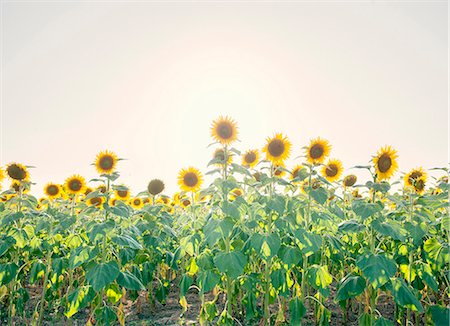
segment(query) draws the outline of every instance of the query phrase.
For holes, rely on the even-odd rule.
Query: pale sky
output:
[[[119,162],[120,181],[130,186],[135,193],[145,189],[150,178],[160,178],[166,183],[167,195],[179,190],[176,181],[179,169],[192,165],[205,172],[214,148],[209,148],[211,122],[220,115],[230,115],[238,124],[241,142],[235,145],[241,150],[263,147],[267,137],[279,132],[286,134],[293,144],[292,158],[302,154],[302,147],[318,136],[328,139],[333,147],[331,156],[342,160],[347,172],[350,167],[367,163],[380,147],[389,144],[398,150],[400,169],[396,176],[418,166],[429,168],[446,166],[448,161],[448,7],[447,1],[399,2],[359,1],[303,2],[112,2],[105,1],[81,2],[2,1],[1,166],[13,161],[37,167],[31,171],[34,193],[40,195],[46,182],[62,182],[73,173],[81,174],[88,179],[96,177],[95,168],[90,165],[99,151],[109,149],[128,160]],[[288,162],[289,167],[302,160]]]

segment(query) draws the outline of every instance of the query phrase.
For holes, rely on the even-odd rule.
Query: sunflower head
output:
[[[344,187],[350,187],[354,185],[356,183],[357,179],[356,175],[351,174],[344,177],[343,183]]]
[[[4,180],[5,176],[5,174],[3,168],[0,167],[0,183]]]
[[[331,150],[331,146],[328,141],[319,137],[314,139],[310,140],[310,144],[306,149],[306,157],[308,162],[312,164],[318,164],[323,163],[325,159],[329,154]]]
[[[299,175],[299,174],[302,169],[306,169],[303,166],[299,165],[298,165],[294,167],[291,173],[291,180],[292,180],[296,179]]]
[[[191,206],[191,202],[190,199],[186,198],[182,198],[180,201],[180,203],[183,208],[187,208],[190,204]]]
[[[323,166],[322,170],[322,174],[329,182],[333,182],[339,179],[341,175],[343,170],[342,163],[340,160],[334,159],[330,159],[327,164]]]
[[[286,174],[285,168],[285,164],[282,162],[280,162],[280,163],[272,165],[272,170],[273,176],[281,178],[282,177]]]
[[[217,161],[216,164],[219,165],[224,165],[225,163],[230,164],[232,161],[232,153],[231,153],[227,151],[226,155],[227,157],[225,162],[225,150],[222,148],[217,148],[213,154],[213,159]]]
[[[165,187],[164,182],[158,179],[154,179],[150,181],[147,188],[149,193],[154,196],[158,195],[159,194],[163,191]]]
[[[194,192],[200,189],[201,185],[202,185],[203,179],[202,175],[199,170],[196,169],[196,168],[190,167],[186,169],[182,169],[179,173],[178,178],[178,183],[182,191],[190,191]]]
[[[392,177],[398,168],[397,157],[398,159],[397,151],[391,148],[391,146],[385,146],[379,150],[377,154],[373,159],[378,181],[387,180]]]
[[[87,204],[94,207],[101,208],[104,202],[105,202],[105,198],[102,196],[98,196],[100,197],[92,197],[88,199]]]
[[[105,185],[101,185],[97,187],[96,190],[103,194],[105,194],[107,191],[107,187]]]
[[[259,151],[257,150],[247,150],[242,156],[242,165],[243,165],[249,168],[252,168],[258,163],[259,159]]]
[[[411,171],[404,176],[404,184],[406,188],[412,189],[417,193],[419,194],[423,194],[425,190],[425,184],[427,179],[427,175],[425,171],[424,171],[422,167],[417,168],[411,170]]]
[[[115,195],[117,199],[125,201],[129,199],[130,197],[130,192],[129,188],[123,185],[115,189]]]
[[[217,120],[213,121],[211,128],[211,135],[213,139],[217,141],[223,145],[228,145],[237,140],[238,131],[235,121],[228,117],[224,117],[220,116]]]
[[[77,194],[84,193],[84,192],[86,188],[86,184],[85,180],[82,176],[78,175],[74,175],[66,179],[65,184],[65,188],[67,193],[76,195]]]
[[[115,153],[106,150],[106,151],[101,152],[97,155],[96,159],[95,164],[97,171],[101,174],[105,174],[109,175],[113,173],[116,167],[118,160],[118,158]]]
[[[130,205],[135,209],[139,209],[143,207],[144,203],[141,197],[135,197],[130,199]]]
[[[7,166],[6,170],[7,174],[11,179],[19,181],[28,181],[29,179],[29,173],[27,169],[24,165],[17,163],[11,163]]]
[[[60,197],[62,193],[62,190],[60,185],[52,183],[48,183],[44,188],[44,194],[50,199],[54,199]]]
[[[229,196],[230,201],[234,201],[237,197],[239,197],[243,195],[243,190],[239,188],[234,188],[234,189],[230,191]]]
[[[92,188],[87,186],[84,192],[85,197],[86,196],[94,190]]]
[[[277,164],[282,162],[289,157],[291,148],[291,143],[286,136],[280,133],[276,133],[272,138],[268,138],[266,145],[263,150],[266,154],[266,158],[274,164]]]

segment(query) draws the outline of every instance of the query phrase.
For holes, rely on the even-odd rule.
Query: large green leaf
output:
[[[397,270],[397,267],[395,261],[382,255],[366,254],[367,255],[360,256],[356,262],[357,267],[360,269],[375,289],[382,286],[388,282],[390,278],[394,276]]]
[[[312,198],[320,204],[322,205],[326,202],[328,198],[328,194],[326,189],[321,187],[318,187],[320,188],[310,190],[309,193]]]
[[[398,240],[404,242],[406,239],[406,232],[398,222],[392,220],[382,221],[381,219],[377,219],[373,221],[372,221],[371,225],[374,229],[376,231],[380,234],[384,236],[390,237],[395,240]]]
[[[114,237],[113,236],[112,241],[115,243],[121,246],[128,247],[138,250],[143,249],[142,245],[135,239],[132,237],[128,235],[118,235]]]
[[[301,265],[302,257],[301,252],[297,247],[289,246],[282,245],[279,251],[279,256],[283,263],[287,264],[289,268],[297,265]]]
[[[242,275],[244,268],[247,263],[247,258],[242,252],[238,251],[234,251],[227,253],[221,253],[214,257],[214,262],[219,271],[232,278],[236,278]]]
[[[119,272],[119,273],[117,277],[117,283],[123,287],[130,290],[136,290],[136,291],[145,289],[145,287],[142,283],[135,275],[130,273],[127,271],[123,272]]]
[[[352,208],[354,212],[364,220],[372,216],[383,209],[383,206],[379,203],[369,203],[362,199],[358,199],[360,200],[354,200],[352,204]]]
[[[262,257],[266,258],[270,258],[276,255],[280,248],[281,242],[278,234],[273,233],[269,235],[255,234],[251,237],[251,244],[255,251],[259,253]]]
[[[445,266],[449,260],[450,255],[449,254],[449,245],[446,243],[442,243],[435,238],[430,238],[424,242],[424,249],[427,253],[430,261],[434,264],[439,268]]]
[[[303,303],[300,299],[301,298],[294,297],[289,303],[290,321],[290,325],[295,326],[301,326],[301,320],[306,314],[306,309]]]
[[[320,291],[323,296],[328,296],[329,292],[329,286],[333,280],[331,275],[329,274],[327,265],[322,266],[316,265],[312,265],[307,272],[307,279],[309,284],[314,288]]]
[[[357,296],[364,292],[366,285],[365,280],[360,276],[348,275],[341,281],[338,287],[335,299],[335,301],[341,301],[349,299]]]
[[[436,305],[433,305],[428,308],[431,313],[432,319],[436,326],[446,326],[450,325],[450,308]]]
[[[308,257],[309,256],[320,250],[320,249],[322,245],[322,237],[319,235],[309,232],[308,232],[303,229],[299,229],[295,231],[294,232],[294,236],[295,236],[297,240],[297,244],[304,255]]]
[[[1,264],[0,267],[0,285],[5,285],[12,281],[16,276],[18,268],[18,265],[14,263],[10,263],[6,264]]]
[[[66,317],[70,318],[72,316],[80,310],[86,307],[94,298],[96,293],[93,291],[92,287],[88,286],[80,286],[68,295],[68,299],[65,313],[64,313]]]
[[[338,230],[341,232],[357,233],[365,229],[365,226],[359,223],[358,221],[354,220],[349,220],[347,221],[341,222],[338,226]]]
[[[421,313],[423,312],[423,308],[420,302],[414,294],[412,288],[408,285],[407,285],[403,279],[396,278],[392,278],[390,283],[389,290],[391,291],[395,301],[397,304],[405,308],[408,308]]]
[[[202,294],[205,293],[209,292],[214,289],[214,287],[218,284],[220,280],[220,276],[215,272],[210,270],[206,270],[208,271],[203,271],[199,272],[197,280],[200,289]]]
[[[88,283],[92,285],[93,289],[97,292],[114,281],[118,277],[120,272],[118,265],[115,261],[111,261],[107,263],[100,263],[92,262],[88,265],[86,273],[86,279]]]

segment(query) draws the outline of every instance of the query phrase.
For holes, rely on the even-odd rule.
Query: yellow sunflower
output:
[[[0,183],[4,180],[5,176],[4,170],[0,167]]]
[[[112,174],[114,171],[118,161],[118,158],[115,153],[106,150],[106,151],[101,152],[97,155],[96,159],[95,164],[97,171],[101,174]]]
[[[29,181],[29,173],[27,169],[24,165],[17,163],[11,163],[7,166],[6,170],[7,174],[11,179],[19,181]]]
[[[116,205],[118,199],[114,197],[111,197],[109,200],[109,204],[108,202],[109,206],[110,206],[112,207]]]
[[[65,184],[65,188],[67,193],[76,195],[77,194],[84,193],[84,192],[86,188],[86,184],[85,180],[82,176],[78,175],[74,175],[66,179]]]
[[[97,187],[96,190],[103,194],[107,192],[107,187],[105,185],[101,185]]]
[[[190,167],[186,169],[182,169],[179,173],[178,178],[178,183],[182,191],[191,191],[195,192],[195,191],[199,190],[202,184],[203,180],[202,173],[201,175],[200,171],[195,168],[191,167]]]
[[[326,165],[322,167],[322,174],[329,182],[333,182],[339,179],[343,171],[342,163],[340,160],[334,159],[330,159]]]
[[[88,199],[87,203],[89,206],[93,206],[98,208],[102,208],[103,203],[105,202],[105,198],[103,196],[99,197],[101,196],[97,197],[92,197]]]
[[[217,161],[216,165],[224,165],[225,163],[225,152],[223,148],[217,148],[213,154],[213,159]],[[226,163],[229,164],[232,162],[232,153],[228,152],[227,153],[227,158]]]
[[[378,181],[386,180],[392,177],[398,168],[397,157],[398,159],[397,151],[391,148],[391,146],[385,146],[379,150],[377,154],[373,159],[373,163],[374,163]]]
[[[272,170],[273,176],[281,178],[282,177],[286,174],[285,168],[285,164],[283,162],[279,162],[281,163],[275,164],[272,166]]]
[[[257,150],[247,150],[242,156],[242,165],[243,165],[249,168],[252,168],[258,163],[259,159],[259,151]]]
[[[267,143],[263,150],[266,154],[266,159],[271,161],[272,163],[277,164],[282,162],[289,157],[291,148],[291,143],[282,133],[278,133],[273,137],[267,139]]]
[[[331,146],[328,141],[319,137],[310,141],[310,145],[306,148],[306,153],[307,161],[312,164],[318,164],[322,163],[329,154],[331,150]]]
[[[158,179],[154,179],[150,181],[147,188],[148,192],[152,195],[155,196],[159,194],[163,191],[165,187],[164,182]]]
[[[115,195],[117,198],[118,199],[124,201],[128,200],[130,197],[130,191],[128,187],[121,185],[123,186],[119,186],[121,187],[115,190]]]
[[[130,204],[134,209],[138,209],[142,208],[144,204],[142,199],[139,197],[135,197],[129,200]]]
[[[86,196],[94,190],[92,188],[87,186],[84,192],[85,197]]]
[[[299,176],[299,172],[303,169],[306,169],[303,166],[299,165],[298,165],[294,167],[291,173],[291,180],[293,180]]]
[[[55,199],[61,196],[62,190],[59,184],[49,183],[44,187],[44,194],[50,199]]]
[[[230,201],[234,201],[237,197],[239,197],[243,195],[243,190],[239,188],[235,188],[229,193],[229,197]]]
[[[343,183],[344,187],[349,187],[353,186],[356,182],[357,181],[357,177],[355,175],[351,174],[344,177]]]
[[[404,184],[406,188],[413,188],[415,192],[419,194],[423,194],[425,189],[425,184],[427,179],[427,175],[425,171],[424,171],[422,167],[417,168],[411,170],[411,171],[404,176]]]
[[[211,128],[211,135],[213,139],[217,141],[223,145],[228,145],[237,140],[238,131],[235,121],[228,117],[224,117],[220,116],[217,120],[213,121]]]
[[[191,202],[190,199],[186,198],[184,198],[180,200],[180,203],[183,208],[187,208],[190,204],[191,206]]]
[[[313,178],[311,181],[311,188],[312,190],[316,190],[321,187],[321,183],[319,179]],[[301,191],[306,194],[310,187],[309,186],[309,182],[308,180],[304,180],[301,184]]]

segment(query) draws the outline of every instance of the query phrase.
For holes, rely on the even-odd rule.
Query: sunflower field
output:
[[[368,180],[359,181],[354,174],[344,174],[342,161],[331,158],[332,150],[329,141],[321,138],[312,139],[294,168],[285,165],[293,145],[282,132],[269,137],[261,150],[253,149],[242,152],[234,146],[238,138],[237,124],[229,117],[221,117],[212,122],[211,133],[215,150],[205,172],[192,166],[179,171],[178,180],[180,191],[172,196],[165,195],[163,181],[157,179],[149,181],[147,189],[134,193],[120,181],[119,156],[109,151],[100,152],[93,162],[99,177],[88,181],[80,175],[72,175],[63,182],[49,182],[44,189],[45,197],[38,200],[32,194],[32,168],[19,163],[11,163],[0,169],[0,180],[8,178],[13,184],[1,193],[0,212],[0,325],[161,325],[165,324],[236,325],[449,325],[450,302],[448,169],[438,169],[439,177],[433,178],[421,166],[400,176],[397,151],[390,146],[383,147],[370,159],[369,164],[353,167],[367,172]],[[163,320],[159,317],[168,308],[174,309],[175,318]],[[205,174],[214,181],[205,185]]]

